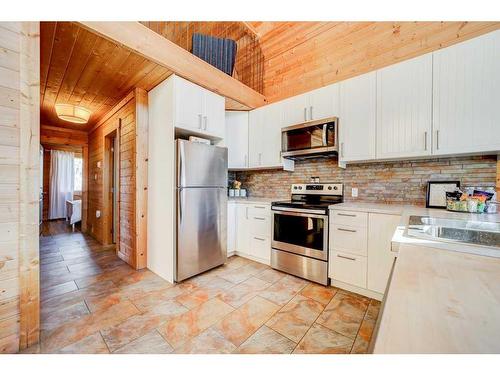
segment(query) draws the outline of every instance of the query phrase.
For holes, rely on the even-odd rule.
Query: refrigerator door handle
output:
[[[182,223],[182,188],[179,188],[179,219],[179,224]]]

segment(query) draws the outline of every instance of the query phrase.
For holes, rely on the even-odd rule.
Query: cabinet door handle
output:
[[[436,130],[436,150],[439,150],[439,130]]]
[[[247,155],[245,153],[244,160],[244,166],[247,167],[248,165],[247,159],[248,159]]]
[[[424,150],[427,151],[427,134],[428,134],[426,130],[424,133]]]
[[[201,129],[202,129],[202,116],[200,113],[198,116],[198,128]]]
[[[357,260],[354,258],[349,257],[345,256],[344,256],[337,254],[337,257],[348,260],[355,261]]]
[[[314,119],[313,118],[313,106],[310,106],[310,120]]]
[[[351,217],[355,217],[358,215],[352,214],[339,213],[336,215],[341,216]]]
[[[246,219],[248,220],[249,219],[248,214],[249,210],[247,206],[246,209]]]
[[[264,221],[265,219],[266,218],[260,217],[254,217],[254,219]]]
[[[341,228],[337,228],[337,230],[341,231],[350,232],[354,233],[358,231],[356,230]]]
[[[261,162],[262,158],[262,154],[261,153],[257,154],[259,155],[259,165],[261,165],[262,161]]]
[[[265,239],[263,238],[258,237],[254,237],[254,239],[261,241],[265,241]]]
[[[307,109],[308,108],[304,107],[304,121],[307,121]]]

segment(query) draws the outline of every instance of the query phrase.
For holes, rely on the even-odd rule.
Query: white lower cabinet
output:
[[[343,252],[332,251],[330,259],[330,269],[331,277],[336,280],[362,288],[366,288],[367,280],[367,275],[366,271],[367,267],[367,257]]]
[[[227,253],[232,255],[235,251],[236,247],[236,208],[236,203],[232,201],[229,201],[227,207]]]
[[[398,215],[392,215],[369,213],[368,246],[367,289],[380,293],[384,293],[388,280],[395,256],[391,249],[391,240],[395,230],[402,218]]]
[[[241,256],[266,264],[270,264],[271,250],[271,212],[269,204],[259,204],[233,201],[228,203],[228,253],[229,251],[230,238],[234,235],[234,248],[233,252]],[[234,205],[234,225],[230,225],[231,215],[231,210],[230,205]]]
[[[391,251],[391,240],[394,232],[400,220],[400,215],[395,215],[350,211],[330,210],[329,245],[329,276],[332,280],[332,284],[374,298],[380,298],[385,290],[390,272],[394,259],[394,255]]]

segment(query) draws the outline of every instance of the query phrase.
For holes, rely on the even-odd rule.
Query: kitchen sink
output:
[[[434,240],[450,242],[457,242],[475,245],[500,248],[500,223],[488,222],[483,222],[471,220],[450,219],[442,218],[437,218],[425,216],[409,216],[408,235],[420,238]]]

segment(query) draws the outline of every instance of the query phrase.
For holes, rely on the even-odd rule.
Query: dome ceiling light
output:
[[[56,104],[55,109],[58,117],[63,120],[74,123],[82,124],[86,124],[90,118],[91,112],[87,109],[83,107],[69,104]]]

